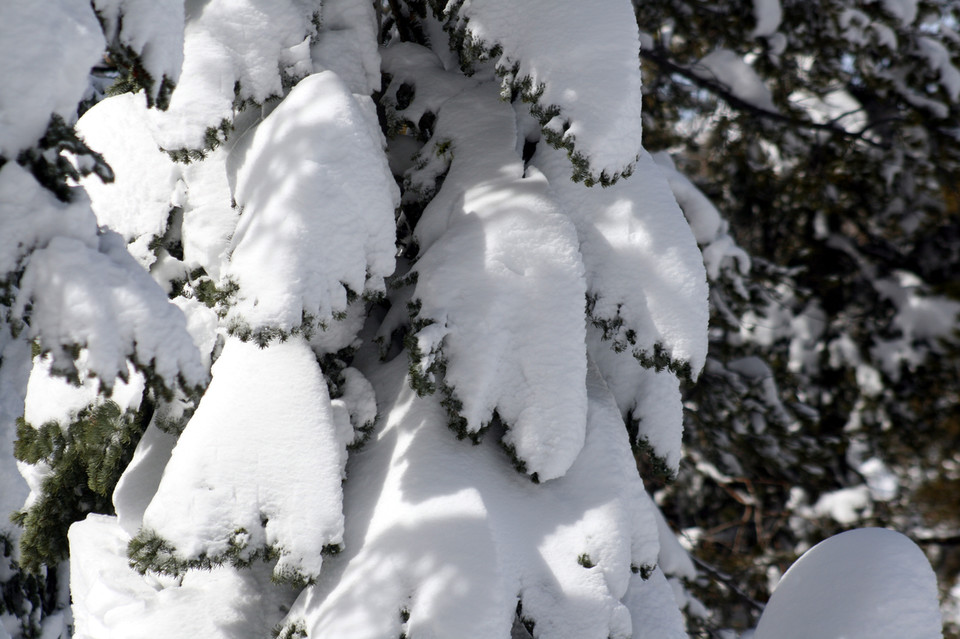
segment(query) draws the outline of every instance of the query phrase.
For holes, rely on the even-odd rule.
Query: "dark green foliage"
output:
[[[275,627],[272,632],[273,639],[304,639],[308,636],[305,624],[301,620],[283,625],[282,624]]]
[[[577,563],[583,567],[589,569],[595,567],[596,565],[591,559],[587,553],[581,553],[577,558]]]
[[[55,421],[35,427],[19,419],[14,452],[17,459],[30,464],[47,464],[51,473],[43,480],[40,495],[28,509],[15,514],[13,519],[24,528],[20,541],[21,565],[28,571],[37,571],[43,566],[53,566],[67,557],[67,530],[73,522],[81,520],[89,513],[114,514],[111,495],[137,444],[152,414],[152,408],[147,400],[141,412],[122,412],[118,405],[110,401],[84,408],[66,428]]]
[[[78,181],[82,175],[96,174],[103,182],[112,182],[114,178],[113,171],[107,164],[101,154],[91,149],[80,139],[72,126],[67,125],[61,116],[52,113],[46,132],[34,147],[21,151],[16,159],[19,164],[29,170],[40,184],[51,192],[60,200],[65,202],[70,201],[71,188],[67,181]],[[64,156],[64,152],[72,154],[76,159],[77,166]]]
[[[19,620],[19,635],[25,639],[38,639],[42,632],[39,620],[57,609],[57,595],[56,586],[58,573],[55,566],[38,573],[24,571],[13,558],[14,550],[14,542],[4,534],[0,534],[0,561],[3,565],[2,572],[8,575],[4,581],[0,581],[0,616],[11,615]]]

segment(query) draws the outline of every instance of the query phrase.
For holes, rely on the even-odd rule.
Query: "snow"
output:
[[[921,36],[917,40],[920,52],[927,60],[928,66],[939,73],[940,82],[949,95],[951,100],[955,102],[960,98],[960,70],[952,63],[950,51],[939,41],[929,37]]]
[[[638,62],[639,36],[631,4],[615,0],[604,0],[586,3],[575,0],[531,0],[522,4],[506,0],[450,0],[445,10],[448,15],[456,16],[455,26],[466,30],[470,37],[465,40],[464,48],[481,42],[486,50],[498,43],[503,51],[496,63],[499,69],[509,74],[506,79],[518,83],[529,82],[528,93],[536,95],[536,103],[545,109],[556,107],[560,115],[562,143],[586,159],[594,176],[604,172],[610,178],[633,164],[641,149],[641,81]]]
[[[230,160],[237,173],[234,200],[243,211],[233,239],[231,262],[226,274],[240,284],[239,301],[230,311],[230,321],[241,322],[255,331],[271,327],[287,332],[299,327],[307,315],[320,324],[347,310],[348,294],[385,292],[384,278],[394,270],[394,209],[400,199],[382,150],[382,140],[369,99],[358,102],[333,72],[327,71],[307,77],[293,89],[284,101],[233,150]]]
[[[653,357],[656,345],[662,347],[670,358],[680,363],[689,363],[695,377],[706,357],[707,286],[702,257],[693,234],[667,182],[650,156],[644,153],[638,158],[634,175],[602,190],[586,189],[572,181],[569,161],[561,153],[541,144],[532,163],[546,175],[550,183],[550,194],[562,204],[562,209],[576,225],[587,278],[587,295],[596,300],[590,313],[593,320],[611,322],[622,321],[610,337],[611,342]]]
[[[323,0],[322,27],[316,42],[311,49],[314,71],[333,70],[355,94],[368,95],[380,89],[380,56],[378,48],[377,22],[373,4],[364,0]]]
[[[184,0],[93,0],[92,4],[102,23],[108,42],[116,42],[140,55],[144,70],[153,81],[151,98],[156,101],[163,79],[175,84],[179,78],[183,58]]]
[[[317,577],[322,561],[320,548],[341,543],[343,521],[340,484],[346,457],[346,446],[352,438],[337,434],[326,385],[311,348],[300,336],[264,348],[229,337],[213,369],[213,380],[172,453],[155,496],[143,515],[143,530],[158,535],[175,546],[175,557],[182,561],[196,560],[203,556],[222,561],[232,544],[239,544],[242,558],[266,547],[279,551],[275,573],[279,579],[297,575]]]
[[[583,384],[585,365],[583,302],[586,291],[575,229],[549,196],[547,180],[540,174],[523,175],[523,163],[515,151],[516,129],[512,107],[501,100],[492,82],[447,99],[438,112],[433,144],[450,139],[452,160],[442,187],[425,210],[416,229],[422,255],[413,270],[419,275],[413,297],[418,319],[432,323],[416,327],[417,350],[413,364],[433,384],[435,368],[445,366],[444,383],[454,390],[467,433],[477,433],[492,420],[494,410],[510,429],[506,441],[531,473],[544,480],[562,476],[582,447],[586,406]]]
[[[918,0],[881,0],[883,6],[885,10],[899,20],[901,26],[906,27],[913,23],[918,13]]]
[[[782,8],[779,0],[753,0],[753,13],[756,23],[756,25],[750,35],[754,38],[772,36],[779,29],[782,19]]]
[[[158,153],[157,144],[148,128],[148,110],[141,94],[123,94],[103,100],[87,111],[77,124],[77,131],[87,144],[101,154],[114,171],[114,183],[105,184],[95,175],[88,176],[81,183],[89,196],[99,224],[104,225],[121,234],[130,246],[131,252],[143,266],[149,267],[156,258],[149,246],[153,239],[164,236],[180,174],[179,168],[166,154]],[[124,135],[117,135],[118,130],[124,131]]]
[[[372,441],[351,457],[345,489],[346,516],[345,551],[327,561],[316,585],[304,590],[286,622],[303,621],[310,636],[360,639],[400,635],[445,637],[462,636],[466,628],[474,639],[509,637],[519,594],[524,616],[536,624],[537,637],[624,638],[642,631],[641,617],[631,622],[631,611],[671,598],[670,590],[657,583],[641,588],[629,567],[653,566],[659,549],[652,502],[644,492],[615,403],[594,369],[587,379],[590,408],[584,449],[564,477],[538,485],[513,470],[507,457],[490,437],[476,447],[457,441],[445,426],[445,411],[435,396],[419,398],[409,385],[404,356],[385,364],[372,378],[385,419]],[[410,615],[405,624],[401,618],[402,609]]]
[[[302,46],[315,34],[312,18],[319,10],[317,3],[306,0],[212,0],[204,3],[189,3],[185,18],[182,73],[166,112],[150,112],[156,131],[157,142],[166,150],[201,149],[208,147],[205,140],[209,128],[218,129],[223,121],[233,122],[235,101],[252,100],[259,104],[271,97],[283,95],[283,74],[287,72],[298,79],[312,68],[309,46]]]
[[[191,269],[201,266],[214,281],[220,280],[223,265],[227,262],[231,238],[236,228],[240,212],[231,205],[232,198],[226,165],[229,151],[223,147],[219,147],[200,162],[193,162],[182,168],[182,179],[186,191],[182,202],[183,214],[181,233],[184,261]]]
[[[203,637],[209,639],[245,639],[249,637],[266,637],[281,617],[281,609],[289,605],[293,594],[290,590],[270,584],[270,570],[261,564],[244,571],[222,568],[188,573],[180,581],[139,575],[129,567],[126,551],[130,538],[113,517],[91,514],[83,521],[74,524],[69,531],[70,553],[70,579],[75,639],[152,639],[156,637]]]
[[[105,45],[100,26],[88,0],[51,0],[47,2],[3,2],[0,6],[0,59],[11,61],[0,69],[0,86],[5,87],[0,97],[0,157],[15,159],[20,151],[34,145],[43,135],[53,114],[58,115],[68,124],[75,122],[77,105],[87,90],[89,71],[101,58]]]
[[[887,529],[868,528],[849,531],[830,538],[809,550],[786,572],[774,591],[760,618],[753,639],[806,639],[810,637],[829,639],[938,639],[942,634],[936,578],[922,550],[902,534]]]
[[[41,347],[52,352],[55,368],[70,371],[75,367],[68,349],[75,345],[86,350],[81,363],[83,371],[95,375],[108,387],[127,373],[127,359],[133,360],[138,367],[149,367],[168,388],[174,388],[181,379],[189,386],[201,385],[207,378],[199,353],[186,329],[186,321],[181,311],[169,303],[164,293],[127,251],[123,237],[110,231],[102,231],[96,250],[72,237],[54,237],[46,247],[34,251],[24,272],[13,311],[15,317],[23,317],[29,304],[30,321],[27,336],[31,339],[39,338]]]
[[[0,461],[0,512],[9,513],[22,507],[29,492],[29,487],[18,472],[17,466],[13,461],[13,445],[16,438],[16,419],[22,416],[23,403],[31,367],[30,344],[22,339],[5,339],[5,331],[0,333],[0,360],[3,364],[0,368]],[[5,517],[0,519],[0,534],[6,534],[16,540],[20,529]],[[0,571],[5,570],[0,563]]]
[[[732,95],[758,109],[770,112],[779,112],[772,100],[772,95],[758,74],[735,52],[728,49],[718,48],[704,57],[693,67],[693,71],[702,78],[719,83],[729,91]]]

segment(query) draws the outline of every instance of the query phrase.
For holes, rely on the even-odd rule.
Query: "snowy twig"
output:
[[[858,132],[848,130],[832,121],[824,123],[819,123],[799,118],[787,116],[777,112],[762,108],[737,96],[725,84],[698,74],[692,69],[678,64],[670,60],[663,49],[657,50],[640,50],[641,57],[652,62],[667,72],[678,74],[713,93],[735,108],[740,109],[770,120],[796,127],[825,131],[847,138],[860,140],[871,146],[882,149],[889,149],[888,145],[866,138],[865,134],[872,125],[868,125]]]

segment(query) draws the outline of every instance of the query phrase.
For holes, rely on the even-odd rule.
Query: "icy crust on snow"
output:
[[[277,329],[285,333],[300,327],[306,316],[321,325],[344,313],[351,294],[385,292],[384,278],[394,270],[394,210],[400,197],[386,161],[372,103],[360,104],[333,72],[327,71],[310,76],[299,83],[286,98],[233,152],[231,160],[238,169],[234,198],[243,211],[233,239],[231,262],[226,274],[240,284],[239,297],[228,318],[254,331]]]
[[[115,517],[91,514],[85,520],[72,525],[69,532],[70,552],[70,583],[75,639],[143,639],[197,637],[208,639],[248,639],[252,637],[268,637],[292,599],[293,591],[271,584],[269,568],[259,563],[241,572],[227,567],[188,573],[179,580],[139,575],[129,567],[126,551],[130,537],[118,524]]]
[[[90,197],[98,222],[121,234],[130,246],[131,253],[146,267],[156,259],[149,247],[150,242],[163,235],[166,229],[181,170],[167,155],[158,151],[157,144],[149,130],[147,108],[141,94],[123,94],[103,100],[86,112],[77,123],[76,129],[87,144],[101,154],[114,171],[114,182],[106,185],[96,176],[91,176],[80,181]]]
[[[535,0],[519,3],[508,0],[432,0],[435,7],[442,8],[450,27],[464,31],[460,52],[461,60],[467,64],[481,56],[499,53],[497,65],[506,82],[521,90],[527,99],[534,101],[534,111],[552,144],[568,149],[594,180],[612,180],[630,168],[641,150],[641,81],[639,63],[639,36],[631,3],[624,0],[601,0],[587,3],[576,0]],[[594,69],[590,74],[581,73],[584,68]]]
[[[601,190],[586,189],[570,180],[570,165],[561,152],[540,144],[532,163],[545,174],[550,183],[550,192],[577,227],[587,280],[588,310],[591,321],[603,329],[604,335],[614,349],[632,351],[638,360],[652,359],[658,369],[667,365],[677,371],[687,364],[694,379],[703,365],[707,348],[706,328],[708,319],[707,286],[702,256],[690,228],[659,168],[645,152],[640,155],[633,175]],[[670,363],[659,361],[664,354]]]
[[[152,103],[156,101],[164,84],[170,87],[176,83],[179,77],[183,60],[184,0],[92,0],[92,4],[102,23],[108,43],[115,43],[139,55],[142,68],[149,76],[151,94],[149,98]]]
[[[0,94],[0,156],[14,160],[20,151],[33,145],[43,136],[53,113],[69,124],[75,120],[77,105],[87,91],[89,71],[101,58],[105,45],[100,25],[88,0],[50,0],[46,2],[21,2],[13,1],[0,3],[0,58],[9,62],[0,68],[0,84],[5,88]]]
[[[140,369],[147,368],[170,390],[182,383],[191,387],[203,384],[208,376],[197,348],[187,330],[183,312],[169,302],[164,292],[127,251],[123,238],[114,232],[103,230],[99,236],[96,249],[73,237],[54,237],[46,246],[33,251],[24,272],[13,310],[15,317],[28,318],[28,339],[39,339],[40,347],[52,353],[55,368],[68,372],[76,370],[70,350],[75,347],[83,348],[79,372],[96,376],[108,387],[127,374],[127,361],[131,360]]]
[[[454,96],[439,108],[433,145],[448,143],[452,160],[442,187],[425,210],[416,229],[423,255],[413,268],[418,281],[413,295],[414,335],[409,346],[419,392],[431,392],[437,383],[448,397],[455,427],[461,435],[475,435],[498,415],[509,428],[503,442],[513,450],[527,472],[545,480],[561,476],[577,456],[583,443],[586,408],[583,301],[586,290],[575,230],[548,195],[547,181],[540,175],[523,178],[523,163],[515,151],[516,127],[513,109],[499,98],[494,84],[488,83]]]
[[[760,618],[753,639],[807,639],[811,637],[831,639],[938,639],[943,635],[936,578],[923,551],[906,536],[888,529],[866,528],[841,533],[818,544],[798,559],[780,580]]]
[[[242,563],[269,550],[279,555],[274,572],[279,579],[317,577],[323,560],[319,550],[342,543],[343,525],[341,484],[347,446],[354,433],[338,432],[324,379],[311,348],[300,336],[264,348],[229,337],[213,369],[213,380],[175,447],[156,494],[144,513],[142,539],[159,538],[166,542],[156,558],[144,557],[140,565],[162,564],[167,555],[174,570],[232,561]]]
[[[271,97],[282,95],[285,81],[293,81],[308,74],[312,69],[310,58],[310,38],[317,34],[313,19],[319,12],[319,2],[315,0],[192,0],[186,4],[182,72],[166,112],[151,112],[160,146],[169,152],[184,149],[208,149],[218,144],[227,133],[221,127],[225,121],[228,128],[233,119],[235,104],[251,100],[259,104]]]
[[[536,624],[536,637],[625,638],[632,634],[631,612],[623,601],[634,577],[631,568],[652,567],[659,552],[653,506],[642,486],[616,406],[595,370],[587,380],[590,410],[585,444],[575,463],[561,479],[537,485],[514,472],[495,442],[488,440],[476,447],[464,447],[446,433],[444,409],[434,396],[420,398],[410,387],[403,356],[382,367],[373,381],[385,423],[373,441],[352,456],[344,497],[349,505],[344,552],[328,560],[316,585],[308,588],[291,610],[286,623],[304,622],[309,637],[381,638],[398,636],[494,639],[509,637],[519,598],[523,617]]]

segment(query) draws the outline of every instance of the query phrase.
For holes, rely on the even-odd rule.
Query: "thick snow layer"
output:
[[[126,551],[130,537],[118,524],[116,518],[91,514],[85,520],[72,525],[69,532],[70,552],[70,582],[75,639],[141,639],[201,637],[205,639],[245,639],[268,636],[291,601],[292,591],[270,584],[270,569],[260,563],[244,571],[222,568],[188,573],[180,580],[141,576],[129,567]]]
[[[498,44],[502,50],[497,66],[516,82],[529,82],[531,92],[538,92],[536,102],[544,109],[559,108],[559,116],[546,125],[589,162],[591,174],[613,176],[632,164],[641,150],[641,82],[639,66],[639,36],[631,3],[621,0],[599,0],[591,2],[576,0],[530,0],[520,3],[509,0],[450,0],[445,11],[457,14],[456,26],[469,32],[463,47],[475,46],[480,41],[486,49]]]
[[[808,551],[786,572],[774,591],[760,618],[753,639],[806,639],[813,637],[824,639],[939,639],[942,635],[936,578],[922,550],[902,534],[886,529],[868,528],[849,531],[825,540]]]
[[[269,97],[283,95],[283,76],[300,77],[310,71],[309,37],[314,35],[313,17],[319,10],[319,3],[311,0],[210,0],[206,2],[191,2],[186,11],[182,73],[166,112],[151,112],[160,146],[168,150],[204,148],[207,129],[218,129],[223,121],[233,122],[235,101],[252,100],[261,104]]]
[[[121,45],[139,54],[145,70],[153,81],[151,98],[156,99],[163,80],[174,83],[179,79],[183,57],[184,0],[93,0],[92,3],[103,25],[108,41],[116,41]]]
[[[739,54],[728,49],[719,48],[702,58],[693,68],[694,72],[701,77],[718,83],[729,90],[731,94],[756,108],[771,112],[778,112],[772,100],[772,95],[758,74],[743,59]]]
[[[143,527],[173,544],[178,559],[219,558],[239,544],[241,558],[265,547],[276,548],[280,556],[275,572],[280,578],[294,574],[315,578],[320,572],[322,547],[341,543],[343,526],[341,481],[347,446],[353,433],[338,437],[326,385],[311,348],[300,336],[263,348],[230,337],[213,368],[213,379],[172,454],[156,494],[143,516]]]
[[[143,266],[149,266],[156,259],[148,245],[155,238],[163,236],[166,229],[181,169],[165,154],[160,152],[148,126],[147,106],[140,94],[123,94],[103,100],[87,111],[77,124],[77,131],[89,146],[101,154],[114,171],[114,183],[104,184],[97,175],[89,175],[81,182],[89,196],[99,224],[108,226],[122,235],[128,244],[132,242],[131,252]]]
[[[457,411],[466,421],[466,430],[474,434],[493,419],[494,410],[510,428],[505,440],[531,473],[544,480],[561,476],[575,459],[583,442],[586,405],[583,384],[585,370],[583,302],[586,291],[575,229],[549,196],[547,182],[541,174],[524,177],[522,160],[516,153],[516,127],[513,109],[499,98],[495,85],[490,83],[466,91],[444,103],[438,113],[433,144],[448,144],[453,159],[441,189],[424,212],[415,232],[424,250],[414,269],[418,277],[414,297],[419,319],[433,323],[417,327],[414,363],[425,377],[433,376],[430,366],[445,367],[445,382],[463,405]]]
[[[913,23],[918,13],[918,0],[882,0],[882,4],[885,10],[899,20],[901,25],[905,27]]]
[[[917,41],[920,52],[927,60],[928,66],[939,74],[941,84],[947,92],[953,102],[957,101],[960,96],[960,70],[952,63],[950,51],[939,41],[929,37],[919,37]]]
[[[419,398],[406,380],[407,363],[402,356],[382,367],[373,379],[384,421],[374,440],[352,455],[344,490],[348,509],[344,552],[328,560],[317,584],[306,590],[291,611],[287,622],[304,621],[310,637],[382,638],[399,636],[499,639],[509,636],[519,596],[524,617],[536,623],[536,635],[543,638],[624,639],[639,631],[624,600],[634,577],[630,566],[652,566],[658,557],[657,530],[652,503],[642,487],[616,405],[594,370],[587,380],[590,408],[585,446],[574,464],[562,478],[539,485],[513,470],[509,460],[492,440],[475,447],[456,440],[445,426],[446,416],[436,397]]]
[[[782,20],[782,8],[779,0],[753,0],[753,13],[756,23],[756,25],[751,33],[751,37],[768,37],[773,35],[778,30]]]
[[[114,491],[113,500],[119,524],[128,536],[134,536],[142,526],[144,512],[158,488],[164,468],[177,441],[177,435],[159,430],[154,420],[147,428],[138,444],[133,457],[121,476]]]
[[[362,0],[324,0],[322,4],[322,26],[316,42],[310,49],[315,71],[332,70],[346,83],[352,93],[368,95],[380,89],[380,58],[378,47],[377,20],[373,3]]]
[[[231,238],[236,228],[240,212],[232,206],[232,196],[227,170],[228,150],[221,146],[200,162],[193,162],[183,167],[183,179],[186,189],[181,205],[183,209],[183,219],[181,225],[181,237],[184,261],[190,268],[202,267],[214,281],[218,281],[229,252]]]
[[[590,325],[587,332],[588,353],[596,364],[615,398],[624,420],[637,425],[637,439],[650,445],[657,456],[665,462],[671,473],[678,472],[681,454],[683,423],[683,409],[678,377],[669,370],[659,371],[641,366],[629,351],[617,352],[602,337],[602,330]]]
[[[610,324],[608,339],[615,345],[651,358],[659,347],[674,361],[690,363],[694,377],[703,366],[707,348],[706,328],[708,319],[707,284],[702,255],[689,225],[660,169],[646,152],[639,157],[633,175],[603,189],[588,189],[570,180],[571,169],[563,153],[541,144],[533,161],[550,182],[550,191],[576,225],[587,278],[587,295],[594,300],[590,313],[592,321]]]
[[[97,249],[73,237],[54,237],[46,247],[34,251],[25,270],[14,308],[15,315],[22,316],[30,304],[28,337],[39,338],[42,347],[52,352],[55,366],[69,370],[73,365],[68,349],[76,344],[85,350],[81,363],[83,371],[98,376],[108,387],[127,372],[127,360],[131,359],[139,366],[149,367],[169,388],[175,387],[180,379],[190,386],[202,385],[208,377],[199,353],[186,328],[186,321],[180,309],[170,304],[164,292],[130,255],[121,236],[110,231],[102,231]]]
[[[684,621],[674,595],[673,589],[661,570],[657,568],[647,580],[643,580],[639,575],[632,575],[629,588],[623,601],[631,612],[633,632],[630,639],[687,639]]]
[[[97,221],[85,196],[77,193],[73,203],[60,202],[49,190],[44,188],[22,167],[14,162],[8,162],[0,168],[0,227],[3,231],[0,235],[0,280],[6,279],[11,273],[24,265],[24,261],[33,249],[46,247],[52,239],[59,236],[72,238],[93,249],[98,246]]]
[[[227,274],[240,284],[239,300],[230,315],[254,328],[278,328],[287,332],[300,326],[306,314],[318,322],[327,322],[347,309],[348,293],[384,292],[384,278],[394,270],[394,209],[400,197],[388,167],[372,104],[360,104],[333,72],[327,71],[305,78],[263,122],[234,149],[231,160],[237,167],[235,200],[243,212],[233,240],[231,263]]]
[[[33,145],[43,136],[52,114],[60,115],[69,125],[75,120],[77,105],[87,91],[89,71],[101,58],[105,45],[100,25],[88,0],[50,0],[46,2],[0,2],[0,59],[7,61],[0,69],[0,86],[4,87],[0,97],[0,156],[14,160],[20,151]]]

